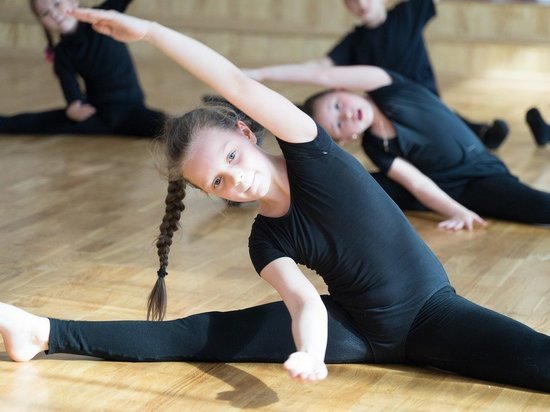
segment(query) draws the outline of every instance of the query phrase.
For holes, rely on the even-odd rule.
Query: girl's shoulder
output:
[[[277,141],[286,160],[305,160],[325,155],[332,151],[334,147],[338,147],[328,133],[316,122],[315,122],[317,129],[317,136],[312,141],[301,143],[290,143],[277,138]]]

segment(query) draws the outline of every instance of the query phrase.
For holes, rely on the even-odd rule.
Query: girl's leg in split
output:
[[[0,116],[0,134],[108,134],[112,132],[96,114],[83,122],[75,122],[69,119],[65,114],[65,109],[57,109],[48,111],[32,113],[24,113],[8,117],[4,116]]]
[[[116,105],[107,105],[100,110],[98,115],[112,131],[113,134],[130,136],[135,137],[141,137],[152,138],[156,137],[161,133],[163,125],[166,119],[166,115],[162,112],[153,110],[148,108],[142,104],[128,104],[122,105],[118,104]]]
[[[406,346],[406,355],[411,362],[428,365],[460,374],[466,376],[543,391],[550,392],[550,336],[540,333],[517,321],[495,312],[477,305],[455,294],[451,288],[445,288],[432,297],[420,311],[410,331]]]
[[[284,362],[295,349],[291,333],[290,318],[284,303],[280,301],[235,311],[202,313],[176,320],[160,322],[146,321],[67,321],[51,319],[47,353],[66,353],[93,356],[110,360],[131,361],[191,361],[214,362]],[[329,339],[326,358],[327,363],[342,363],[369,362],[372,358],[370,348],[359,335],[341,308],[325,295],[323,298],[329,314]]]
[[[516,177],[510,175],[504,176],[483,177],[474,179],[466,185],[460,196],[454,198],[460,203],[483,216],[518,222],[534,224],[550,224],[550,194],[530,187],[519,181]]]

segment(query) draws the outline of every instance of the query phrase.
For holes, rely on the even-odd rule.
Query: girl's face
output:
[[[34,0],[34,9],[38,17],[43,25],[49,32],[57,34],[67,34],[72,32],[76,29],[78,22],[75,18],[67,13],[78,6],[78,0]]]
[[[314,105],[314,118],[331,136],[339,145],[344,145],[355,139],[371,126],[373,119],[373,111],[372,106],[368,100],[362,96],[346,91],[334,91],[324,95],[317,100]]]
[[[386,0],[344,0],[345,5],[349,11],[361,20],[366,27],[375,28],[384,23],[387,17],[386,4]]]
[[[200,130],[191,144],[189,151],[183,160],[182,173],[185,179],[205,192],[234,202],[245,202],[259,200],[267,194],[271,185],[271,175],[268,158],[265,154],[256,144],[256,137],[244,123],[238,121],[238,128],[234,130],[224,130],[211,128]]]

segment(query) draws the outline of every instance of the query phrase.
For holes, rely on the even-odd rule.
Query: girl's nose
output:
[[[53,19],[55,21],[59,23],[62,19],[62,13],[57,10],[53,9],[51,10],[50,11],[50,15]]]
[[[234,174],[233,178],[234,182],[234,186],[239,186],[243,181],[243,175],[242,171],[238,171]]]
[[[344,120],[348,120],[352,118],[353,114],[351,110],[346,110],[342,112],[342,113]]]

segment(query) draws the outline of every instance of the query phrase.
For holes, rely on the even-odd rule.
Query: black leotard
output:
[[[403,214],[354,157],[336,145],[320,126],[318,137],[312,142],[300,144],[279,143],[286,160],[291,192],[291,204],[288,214],[279,218],[269,218],[259,215],[254,222],[249,241],[251,259],[258,273],[270,262],[280,257],[287,257],[314,270],[323,277],[332,298],[348,311],[372,347],[376,362],[403,361],[403,344],[410,326],[418,311],[431,295],[448,284],[448,278],[441,264],[413,229]]]
[[[370,96],[383,113],[389,118],[397,133],[397,139],[392,139],[385,146],[383,140],[373,135],[368,129],[363,138],[363,147],[368,156],[382,172],[387,173],[395,157],[401,157],[409,161],[441,187],[450,188],[462,185],[472,177],[506,175],[510,174],[504,163],[488,151],[474,134],[455,113],[450,110],[440,99],[423,87],[394,72],[388,71],[392,79],[392,84],[370,92]]]

